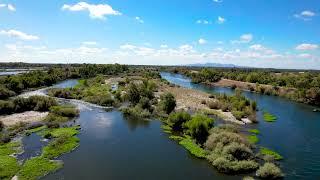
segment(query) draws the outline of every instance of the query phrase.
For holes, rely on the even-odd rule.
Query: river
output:
[[[281,97],[263,95],[251,92],[243,91],[243,93],[246,97],[256,101],[259,109],[258,116],[259,123],[254,125],[247,125],[250,127],[259,129],[262,135],[258,135],[260,141],[258,145],[270,148],[281,154],[285,158],[280,163],[281,167],[285,174],[285,179],[308,179],[312,180],[320,178],[320,113],[312,112],[315,107],[308,105],[294,102]],[[161,73],[161,77],[172,83],[188,88],[209,92],[232,94],[235,91],[229,88],[215,87],[192,83],[190,79],[183,75],[168,73]],[[262,115],[262,110],[265,110],[277,116],[278,120],[274,123],[270,123],[264,122]]]
[[[195,180],[201,179],[204,180],[227,180],[242,179],[238,176],[227,176],[219,173],[205,160],[198,159],[193,156],[175,141],[169,139],[168,134],[164,133],[160,127],[162,122],[155,120],[146,121],[140,120],[132,120],[126,119],[117,109],[108,110],[86,103],[75,101],[68,101],[77,105],[80,111],[80,115],[76,120],[76,124],[81,124],[81,130],[78,136],[80,139],[80,146],[75,150],[58,158],[64,162],[64,167],[56,172],[41,178],[47,180],[68,179],[86,180],[90,179],[99,180],[103,180],[107,179],[114,180],[125,180],[129,179],[146,180],[152,179],[155,180],[174,179]],[[22,158],[39,155],[41,151],[39,150],[46,143],[39,143],[40,139],[37,135],[32,135],[22,139],[26,152],[19,157]],[[71,87],[75,85],[76,80],[67,80],[52,87]],[[36,95],[44,95],[49,88],[41,89],[29,94]]]

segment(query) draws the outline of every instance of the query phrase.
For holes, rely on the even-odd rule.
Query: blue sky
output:
[[[98,0],[79,1],[73,0],[52,0],[48,1],[30,0],[0,0],[0,62],[16,61],[50,63],[113,63],[138,64],[158,64],[163,65],[201,63],[229,63],[245,66],[281,68],[305,68],[320,69],[320,9],[318,0],[197,0],[151,0],[110,0],[106,1]]]

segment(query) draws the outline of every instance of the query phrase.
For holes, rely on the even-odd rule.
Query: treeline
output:
[[[128,67],[124,65],[114,64],[116,65],[94,65],[84,64],[83,66],[77,67],[54,68],[50,68],[45,71],[32,71],[28,73],[18,75],[6,76],[0,76],[0,99],[5,99],[9,97],[14,96],[21,93],[22,91],[34,88],[37,88],[45,86],[49,86],[61,81],[72,78],[85,78],[94,77],[99,74],[107,75],[111,75],[120,73],[126,71]]]
[[[256,85],[252,87],[248,87],[249,90],[269,95],[275,95],[284,96],[288,98],[296,101],[319,106],[320,104],[320,73],[315,71],[295,72],[277,72],[264,70],[254,69],[224,69],[204,68],[197,71],[193,71],[189,69],[183,68],[175,68],[172,72],[180,73],[184,74],[190,77],[194,83],[213,83],[218,81],[222,79],[222,78],[244,82],[255,83]],[[292,91],[289,93],[281,93],[281,88],[290,88]],[[270,89],[265,89],[262,85],[269,85],[273,87]]]

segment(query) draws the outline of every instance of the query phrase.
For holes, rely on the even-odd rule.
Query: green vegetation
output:
[[[206,151],[197,145],[192,139],[188,138],[185,138],[178,143],[183,146],[185,148],[192,154],[199,158],[205,158],[206,156]]]
[[[53,98],[41,96],[32,96],[28,98],[24,98],[20,97],[10,100],[6,101],[0,100],[0,115],[7,114],[17,113],[27,111],[48,111],[51,106],[53,106],[57,105],[57,102]]]
[[[78,146],[79,146],[79,138],[75,137],[71,137],[67,135],[61,135],[57,137],[54,140],[50,142],[48,146],[44,147],[43,150],[42,156],[46,158],[51,159],[58,157],[63,154],[66,153],[67,153],[73,150]]]
[[[271,114],[268,112],[264,111],[263,114],[264,120],[267,122],[274,122],[278,119],[277,118],[275,115]]]
[[[11,154],[18,153],[20,150],[21,143],[19,142],[12,142],[1,145],[0,146],[0,179],[9,180],[19,171],[19,166],[18,162],[16,158],[10,156]]]
[[[75,117],[79,115],[79,111],[73,106],[67,105],[62,105],[58,106],[54,106],[50,107],[50,112],[55,114],[58,115],[66,117]]]
[[[184,111],[178,111],[180,112],[172,113],[170,114],[167,120],[167,123],[171,126],[173,130],[178,131],[182,131],[183,125],[186,122],[190,120],[191,120],[191,118],[190,114]]]
[[[258,134],[256,135],[260,134],[260,131],[258,129],[251,129],[247,131],[254,134]]]
[[[154,81],[150,80],[142,79],[144,80],[134,81],[129,84],[125,90],[127,92],[126,97],[123,98],[126,99],[130,102],[130,106],[126,108],[123,108],[122,111],[125,115],[130,117],[144,119],[149,118],[154,115],[156,114],[154,106],[158,103],[154,95],[154,93],[157,89],[157,87]]]
[[[262,147],[260,150],[260,152],[262,155],[269,156],[273,157],[275,160],[280,160],[284,158],[279,154],[278,153],[267,148]]]
[[[184,137],[173,135],[169,136],[170,139],[178,141],[181,141],[185,138]]]
[[[44,176],[59,169],[63,166],[62,162],[57,161],[53,161],[42,157],[36,157],[30,159],[25,162],[18,174],[19,179],[22,180],[30,180],[39,179],[39,178]]]
[[[253,144],[255,144],[259,142],[259,138],[255,135],[249,135],[248,137],[248,141]]]
[[[279,168],[275,165],[272,163],[266,163],[258,169],[256,173],[257,176],[263,179],[278,179],[284,176],[280,169],[281,168]]]
[[[170,126],[166,125],[162,125],[161,127],[165,133],[170,133],[168,134],[172,133],[172,128]]]
[[[62,98],[71,99],[77,99],[85,101],[103,106],[111,106],[115,105],[115,101],[112,97],[112,95],[110,91],[110,87],[108,85],[104,84],[104,78],[101,76],[97,76],[97,77],[80,81],[81,83],[76,86],[77,87],[71,88],[64,88],[66,89],[56,88],[50,89],[48,93],[51,96]]]
[[[204,68],[200,69],[184,68],[174,68],[172,71],[176,73],[181,73],[191,77],[193,82],[198,83],[213,83],[218,81],[223,78],[233,80],[245,82],[254,83],[254,85],[248,85],[245,89],[259,93],[270,95],[283,96],[292,100],[305,103],[320,106],[320,73],[315,71],[306,71],[302,73],[298,71],[279,70],[269,69],[252,69],[244,68],[246,69],[237,68],[239,69],[213,68]]]
[[[35,128],[29,129],[25,132],[30,134],[34,133],[39,132],[47,128],[45,125],[40,126]]]
[[[174,96],[170,93],[165,93],[167,94],[163,94],[160,98],[160,106],[163,111],[167,114],[169,114],[175,109],[176,105],[176,101]]]
[[[254,154],[251,146],[249,142],[243,137],[238,134],[236,129],[230,125],[222,125],[224,126],[215,127],[210,131],[210,135],[204,145],[207,150],[211,151],[210,155],[207,156],[207,159],[211,162],[214,167],[216,167],[219,172],[228,173],[242,173],[251,172],[259,167],[258,163],[254,159]]]
[[[12,177],[18,172],[20,167],[19,166],[17,159],[13,157],[4,155],[0,155],[0,179],[7,180],[11,180]]]
[[[208,135],[209,135],[209,131],[213,126],[214,120],[202,114],[197,114],[193,116],[192,117],[190,121],[185,122],[183,126],[186,130],[185,132],[192,137],[198,142],[200,143],[204,143],[205,142]]]
[[[225,112],[230,112],[234,115],[236,119],[240,120],[243,118],[248,118],[253,122],[257,122],[256,117],[256,103],[253,101],[251,101],[242,95],[240,90],[236,88],[236,92],[235,95],[228,96],[225,94],[218,94],[214,95],[216,99],[217,100],[211,101],[210,100],[207,104],[210,109],[220,109]]]
[[[19,75],[7,76],[0,76],[0,99],[5,99],[20,93],[25,90],[33,88],[37,88],[45,86],[49,86],[54,84],[60,81],[65,80],[71,78],[89,78],[97,76],[98,74],[109,75],[113,75],[121,73],[127,71],[128,67],[125,65],[113,64],[115,65],[107,65],[84,64],[82,65],[65,65],[64,67],[60,67],[57,65],[47,65],[46,71],[41,71],[39,70]]]

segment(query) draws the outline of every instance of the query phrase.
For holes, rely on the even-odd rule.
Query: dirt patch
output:
[[[239,124],[245,124],[245,122],[237,120],[232,114],[231,112],[224,112],[221,110],[213,110],[208,107],[205,103],[209,102],[210,101],[215,101],[215,99],[209,98],[210,94],[204,92],[186,88],[175,86],[165,85],[161,85],[159,88],[159,92],[156,93],[156,96],[160,96],[162,93],[166,93],[170,92],[174,95],[176,99],[177,105],[176,109],[178,110],[182,110],[196,112],[200,112],[198,111],[204,112],[209,114],[213,114],[218,116],[224,120],[227,121]]]
[[[1,121],[5,124],[3,125],[9,126],[13,125],[19,122],[27,122],[25,123],[37,122],[42,121],[48,114],[48,112],[41,112],[31,111],[27,111],[22,113],[17,113],[9,115],[4,116],[0,116],[0,121]]]

